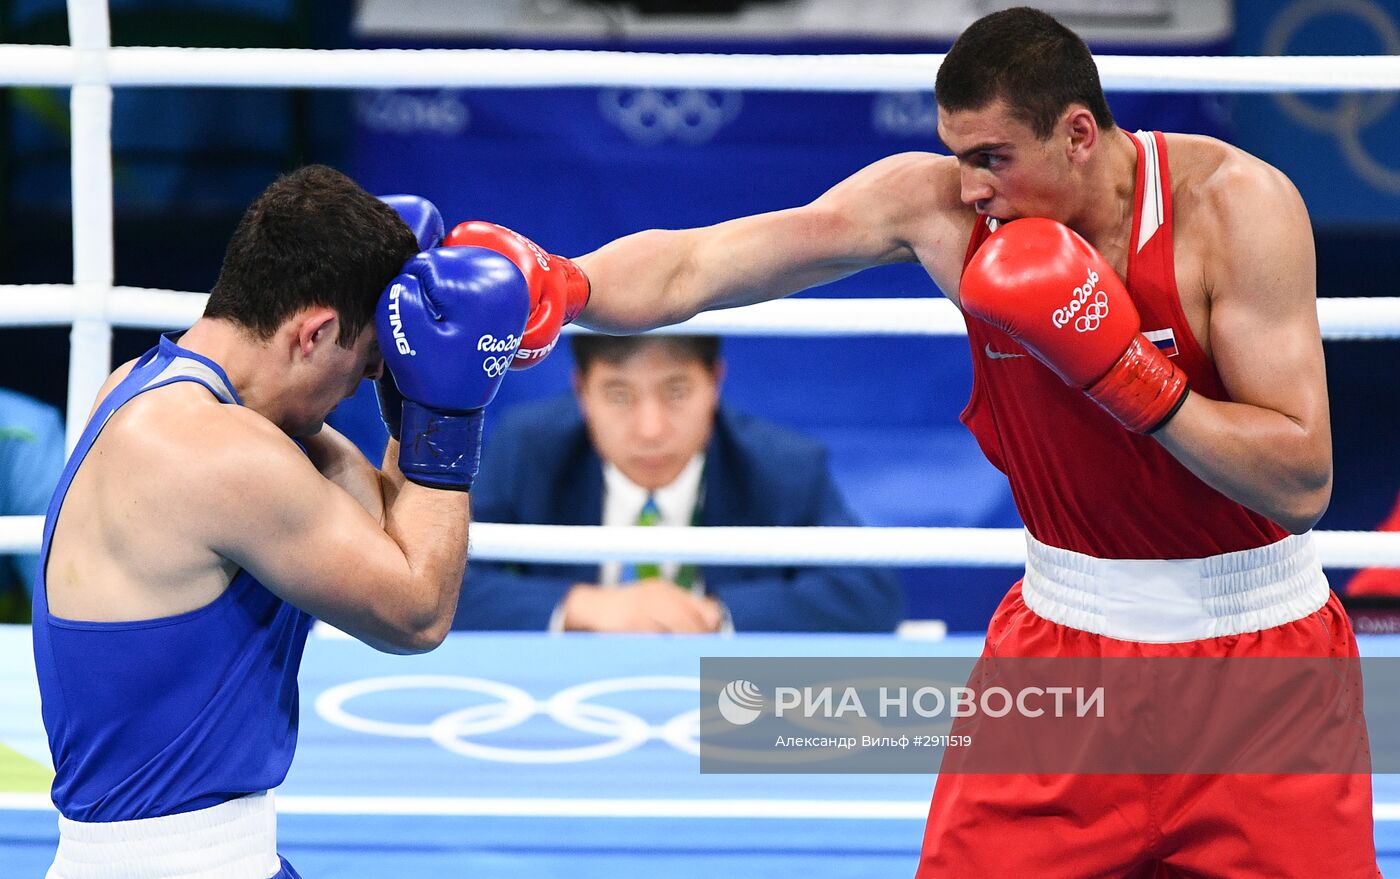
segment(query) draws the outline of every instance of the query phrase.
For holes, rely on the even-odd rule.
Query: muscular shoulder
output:
[[[920,187],[937,186],[946,182],[949,177],[955,182],[957,173],[956,162],[952,157],[929,152],[909,151],[888,156],[868,165],[849,178],[847,182],[858,182],[865,185],[887,189],[892,195],[909,187]]]
[[[902,258],[920,262],[944,291],[954,291],[976,212],[960,200],[960,171],[955,157],[930,153],[910,152],[889,156],[862,169],[823,195],[816,204],[833,207],[828,213],[856,227],[882,230],[888,238],[900,243]]]
[[[90,419],[102,402],[129,374],[138,360],[133,359],[123,364],[111,373],[98,392],[87,417]]]
[[[886,157],[861,169],[835,186],[823,196],[823,200],[860,204],[870,211],[878,211],[890,219],[915,214],[921,215],[945,206],[950,208],[959,204],[957,162],[952,157],[924,152],[905,152]]]
[[[1266,218],[1293,217],[1306,218],[1301,197],[1287,176],[1266,162],[1238,148],[1213,138],[1191,135],[1168,135],[1168,144],[1173,180],[1172,190],[1178,227],[1190,235],[1199,235],[1216,242],[1231,240],[1230,233],[1244,233],[1249,225]]]
[[[1171,154],[1179,287],[1183,278],[1198,284],[1210,307],[1212,337],[1222,328],[1215,312],[1226,299],[1276,308],[1287,302],[1316,318],[1311,303],[1315,293],[1315,264],[1311,225],[1302,198],[1287,177],[1269,164],[1237,148],[1208,138],[1176,136],[1168,142]]]
[[[214,505],[226,494],[238,495],[245,474],[261,474],[265,480],[289,466],[309,467],[309,463],[289,437],[260,415],[244,407],[220,403],[206,389],[192,382],[179,382],[138,395],[114,414],[94,448],[117,475],[127,475],[127,482],[146,485],[151,491],[167,496],[175,508],[187,503],[198,509]],[[128,478],[137,473],[145,475],[140,481]]]

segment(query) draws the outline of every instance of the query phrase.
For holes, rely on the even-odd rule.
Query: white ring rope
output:
[[[835,336],[966,336],[966,328],[963,316],[949,300],[933,296],[857,299],[798,298],[778,300],[744,307],[703,313],[685,322],[655,330],[659,333],[695,335],[824,337]],[[167,330],[187,327],[201,315],[208,294],[115,286],[107,302],[105,315],[113,326]],[[1317,303],[1323,339],[1335,341],[1400,338],[1400,297],[1321,298]],[[75,315],[75,291],[71,285],[36,284],[30,285],[0,285],[0,326],[33,326],[68,325]],[[564,333],[581,332],[581,328],[569,326]]]
[[[1025,537],[1022,529],[990,528],[755,527],[651,528],[588,526],[551,526],[473,523],[470,533],[473,558],[488,560],[529,560],[545,562],[597,562],[641,558],[709,564],[781,565],[826,564],[865,566],[1022,566],[1025,561]],[[1332,531],[1316,533],[1321,563],[1332,566],[1400,566],[1400,533]]]
[[[763,55],[749,54],[672,54],[578,50],[493,49],[236,49],[160,47],[115,47],[105,54],[106,81],[114,86],[384,88],[397,87],[624,87],[699,88],[848,92],[930,90],[943,56],[938,54]],[[1400,56],[1138,56],[1104,55],[1095,57],[1105,89],[1145,92],[1311,92],[1400,90]],[[66,86],[84,80],[77,53],[65,46],[0,45],[0,85]]]
[[[112,286],[111,87],[116,86],[321,87],[331,88],[648,86],[818,91],[929,90],[942,55],[713,55],[527,50],[334,50],[111,47],[106,0],[67,0],[72,47],[0,45],[0,85],[71,86],[74,284],[0,287],[0,325],[73,325],[68,404],[69,448],[75,443],[90,403],[110,367],[110,330],[113,325],[165,329],[189,325],[202,312],[205,295]],[[1019,529],[913,528],[618,528],[474,524],[470,533],[476,559],[590,562],[632,557],[750,565],[837,564],[866,565],[1021,565],[1025,543]],[[1400,56],[1178,57],[1099,56],[1100,75],[1107,89],[1142,91],[1291,92],[1400,90]],[[963,335],[963,320],[950,302],[931,298],[860,300],[793,299],[702,315],[672,330],[739,335]],[[1400,337],[1400,299],[1322,299],[1318,312],[1326,339]],[[1319,532],[1318,545],[1324,563],[1335,566],[1400,565],[1400,535],[1362,532]],[[0,517],[0,553],[37,551],[42,533],[42,517]]]
[[[1025,538],[1022,529],[938,527],[696,527],[692,528],[528,525],[475,522],[470,527],[471,559],[478,561],[529,561],[545,563],[587,563],[644,558],[651,560],[750,566],[834,565],[916,567],[935,566],[1023,566],[1025,561]],[[1346,568],[1371,566],[1400,567],[1400,533],[1316,531],[1318,553],[1324,566]],[[33,552],[39,548],[43,521],[41,516],[0,516],[0,553]]]

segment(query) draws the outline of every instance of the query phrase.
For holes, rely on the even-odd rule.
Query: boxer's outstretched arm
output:
[[[621,238],[578,260],[592,286],[590,302],[577,323],[602,332],[629,333],[682,322],[702,311],[739,306],[781,297],[808,287],[835,280],[882,261],[875,256],[860,253],[855,224],[839,213],[814,205],[737,219],[706,228],[683,230],[649,230]]]
[[[1156,437],[1175,457],[1211,486],[1296,534],[1311,528],[1324,513],[1330,498],[1332,475],[1331,440],[1324,360],[1317,315],[1315,254],[1310,223],[1301,197],[1284,175],[1254,159],[1241,158],[1208,193],[1222,222],[1214,237],[1222,249],[1208,282],[1210,303],[1208,337],[1212,356],[1232,402],[1214,401],[1194,392]]]
[[[708,227],[684,230],[650,230],[620,238],[577,260],[591,283],[591,298],[578,323],[603,332],[630,333],[683,321],[704,310],[739,306],[776,298],[880,264],[915,261],[919,256],[909,242],[916,220],[934,226],[945,223],[952,238],[957,236],[952,214],[965,221],[953,190],[951,204],[946,197],[947,181],[957,174],[953,159],[911,152],[884,159],[852,175],[806,206],[736,219]]]

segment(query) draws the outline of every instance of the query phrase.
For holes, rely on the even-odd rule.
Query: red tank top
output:
[[[971,398],[961,417],[990,461],[1008,476],[1019,513],[1032,536],[1044,543],[1102,558],[1196,558],[1268,545],[1288,535],[1282,528],[1203,483],[1152,438],[1130,433],[1077,389],[1071,388],[1004,332],[978,319],[966,320],[974,368]],[[1189,376],[1191,391],[1216,400],[1229,400],[1214,365],[1204,353],[1187,324],[1176,287],[1173,254],[1171,186],[1164,138],[1160,132],[1132,134],[1138,158],[1126,286],[1142,318],[1142,331]],[[994,229],[984,218],[975,227],[965,263]]]

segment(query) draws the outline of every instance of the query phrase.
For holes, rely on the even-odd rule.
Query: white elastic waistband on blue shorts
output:
[[[228,801],[205,809],[172,815],[116,822],[79,822],[59,816],[60,840],[55,860],[45,879],[255,879],[266,879],[279,873],[281,866],[276,850],[276,818],[271,792],[263,792]]]
[[[1121,640],[1160,643],[1184,642],[1263,630],[1300,619],[1320,609],[1328,599],[1329,588],[1318,559],[1311,531],[1258,548],[1195,559],[1103,559],[1046,545],[1027,533],[1027,567],[1021,591],[1026,606],[1042,618],[1073,628]]]

